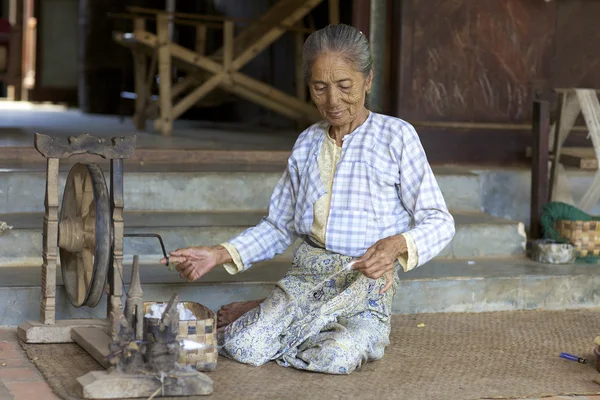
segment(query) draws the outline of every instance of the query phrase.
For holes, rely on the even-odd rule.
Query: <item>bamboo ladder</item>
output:
[[[301,67],[301,59],[304,36],[312,31],[297,26],[300,20],[324,0],[280,0],[257,20],[251,21],[249,26],[234,37],[234,23],[249,20],[208,15],[181,13],[173,13],[137,7],[129,7],[130,13],[112,16],[133,19],[134,23],[133,33],[114,32],[114,41],[130,48],[133,53],[136,97],[134,121],[137,129],[142,131],[147,120],[155,115],[154,128],[167,136],[172,135],[174,120],[218,88],[253,102],[302,123],[312,123],[320,118],[316,108],[306,100],[306,90]],[[287,31],[294,31],[296,51],[296,96],[289,95],[270,85],[248,76],[239,70]],[[196,49],[192,51],[169,40],[169,22],[196,26]],[[207,28],[223,30],[223,47],[210,56],[205,54]],[[331,24],[339,24],[339,0],[328,0]],[[150,95],[150,90],[156,69],[160,80],[158,101],[152,102]],[[188,74],[173,86],[171,73],[173,64]],[[147,19],[156,19],[157,28],[156,35],[145,29]]]

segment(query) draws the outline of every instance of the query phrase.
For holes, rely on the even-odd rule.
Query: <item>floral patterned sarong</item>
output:
[[[257,366],[273,360],[282,365],[310,371],[334,374],[349,374],[366,362],[382,358],[389,341],[392,300],[398,284],[398,276],[395,272],[393,286],[384,294],[378,293],[385,284],[385,277],[375,280],[366,277],[357,271],[348,270],[338,273],[352,258],[302,243],[295,251],[291,269],[259,307],[254,308],[228,326],[219,335],[220,354],[240,362]]]

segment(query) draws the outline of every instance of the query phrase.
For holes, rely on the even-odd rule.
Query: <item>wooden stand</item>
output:
[[[143,129],[146,119],[155,117],[154,127],[164,135],[172,135],[173,121],[216,89],[219,88],[253,102],[302,123],[313,123],[321,118],[316,108],[307,101],[304,78],[302,73],[301,54],[305,34],[313,31],[299,27],[297,23],[324,0],[279,0],[258,21],[250,21],[250,25],[235,37],[234,24],[238,19],[199,14],[173,13],[137,7],[130,7],[131,14],[117,16],[135,19],[133,33],[115,33],[114,40],[132,50],[135,68],[136,112],[134,118],[137,129]],[[297,97],[292,96],[240,72],[242,68],[287,31],[294,31],[296,36],[296,75]],[[169,21],[196,26],[197,32],[196,52],[169,41]],[[211,56],[204,54],[207,27],[223,31],[223,47]],[[150,90],[157,63],[160,80],[158,104],[150,101]],[[339,24],[339,0],[329,0],[330,24]],[[180,82],[172,86],[171,69],[174,65],[190,74]],[[153,34],[145,29],[145,19],[156,18],[157,32]],[[149,57],[153,58],[148,69],[146,64]]]
[[[109,143],[89,135],[83,135],[66,139],[54,138],[36,133],[34,143],[36,148],[47,160],[45,206],[45,213],[43,227],[43,259],[41,279],[41,298],[40,321],[27,321],[18,327],[18,337],[26,343],[61,343],[70,341],[70,329],[77,327],[97,327],[105,329],[109,326],[109,319],[95,320],[70,320],[57,323],[55,306],[56,302],[56,284],[57,252],[59,232],[58,188],[59,160],[66,159],[75,154],[92,154],[111,159],[111,199],[113,242],[112,264],[109,269],[109,281],[110,291],[108,301],[108,314],[114,319],[122,311],[122,278],[123,232],[122,210],[124,206],[123,195],[123,159],[129,157],[135,149],[135,136],[124,138],[115,138]]]

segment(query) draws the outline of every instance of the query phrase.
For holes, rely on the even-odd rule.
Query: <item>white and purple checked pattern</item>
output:
[[[328,250],[345,255],[356,257],[363,255],[369,247],[380,239],[406,232],[412,235],[418,251],[418,265],[422,265],[437,255],[451,240],[455,232],[454,221],[448,210],[417,134],[411,125],[400,119],[371,112],[365,123],[344,138],[341,158],[335,173],[325,244]],[[246,270],[254,263],[269,259],[283,252],[299,237],[311,234],[314,216],[313,203],[327,191],[321,183],[317,160],[327,129],[327,123],[323,121],[308,128],[299,136],[288,162],[288,166],[279,181],[271,198],[268,215],[256,226],[248,229],[229,242],[238,250]]]

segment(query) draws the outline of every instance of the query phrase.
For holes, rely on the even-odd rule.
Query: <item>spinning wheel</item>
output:
[[[68,175],[65,186],[59,220],[58,243],[63,281],[70,303],[76,307],[86,306],[95,307],[101,299],[107,276],[111,255],[112,223],[108,191],[103,172],[97,164],[82,164],[78,163],[73,166]]]

